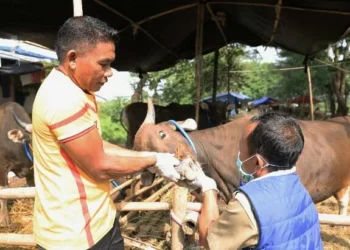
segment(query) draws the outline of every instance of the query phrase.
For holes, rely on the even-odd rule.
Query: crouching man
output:
[[[201,170],[197,170],[196,179],[188,184],[190,188],[201,188],[204,195],[203,204],[199,219],[200,244],[212,250],[244,249],[295,250],[308,249],[323,249],[320,231],[320,225],[316,208],[308,192],[302,184],[296,171],[296,162],[304,147],[304,139],[302,131],[297,121],[290,117],[286,117],[273,113],[266,113],[253,117],[242,135],[239,146],[240,150],[237,157],[237,167],[241,178],[242,184],[235,193],[233,198],[226,207],[223,213],[219,215],[217,200],[217,188],[214,180],[206,176]]]

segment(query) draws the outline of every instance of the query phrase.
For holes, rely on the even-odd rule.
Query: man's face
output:
[[[76,67],[73,73],[73,76],[76,83],[84,90],[95,92],[99,90],[108,80],[108,77],[111,77],[113,73],[110,66],[114,60],[115,56],[115,46],[113,42],[98,42],[95,47],[87,48],[85,54],[79,55],[76,58]]]
[[[240,160],[245,162],[243,163],[242,167],[245,173],[253,173],[258,170],[258,165],[257,161],[258,161],[257,157],[253,157],[250,159],[246,161],[245,160],[252,156],[252,155],[249,154],[249,150],[247,140],[247,138],[252,131],[254,130],[257,125],[257,123],[250,123],[246,128],[240,140]]]

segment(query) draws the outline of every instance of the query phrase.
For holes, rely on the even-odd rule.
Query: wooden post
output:
[[[82,1],[83,0],[73,0],[73,8],[74,16],[83,16]]]
[[[196,41],[196,45],[195,50],[196,48],[195,65],[196,65],[195,78],[197,92],[196,93],[196,107],[195,118],[198,125],[199,119],[199,108],[201,96],[201,92],[202,72],[202,49],[203,31],[204,9],[204,3],[199,2],[198,4],[197,19],[197,26]]]
[[[177,184],[174,188],[173,193],[173,203],[172,210],[175,215],[181,220],[185,216],[186,212],[187,202],[187,197],[188,189],[183,187],[177,186]],[[171,247],[172,250],[181,250],[184,248],[185,242],[185,238],[183,230],[182,232],[182,227],[173,218],[172,222]]]
[[[213,77],[213,81],[212,98],[212,103],[214,103],[216,102],[217,88],[218,71],[218,67],[219,53],[219,49],[217,49],[216,51],[215,49],[214,60],[214,64]]]
[[[310,112],[312,122],[314,120],[313,103],[313,94],[312,87],[311,74],[309,65],[307,63],[307,73],[309,89],[310,106]]]

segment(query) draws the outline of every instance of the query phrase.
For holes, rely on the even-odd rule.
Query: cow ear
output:
[[[13,129],[9,131],[8,132],[8,138],[14,142],[17,143],[23,144],[24,142],[24,135],[21,130],[17,129]]]
[[[193,131],[197,129],[197,124],[195,120],[190,118],[191,119],[186,119],[186,120],[182,122],[178,122],[181,127],[186,131]]]
[[[201,101],[200,106],[203,110],[209,110],[209,106],[208,103],[204,102],[202,102]]]
[[[229,104],[226,109],[227,111],[231,111],[231,110],[235,109],[235,104]]]

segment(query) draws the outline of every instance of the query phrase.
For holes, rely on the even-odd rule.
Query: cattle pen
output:
[[[171,243],[171,249],[183,249],[185,244],[184,241],[184,234],[193,235],[196,231],[197,215],[201,208],[201,203],[195,202],[189,202],[182,197],[187,197],[187,189],[176,186],[174,183],[167,183],[153,194],[141,202],[129,202],[135,197],[150,189],[150,187],[146,187],[141,189],[133,195],[116,204],[117,212],[129,212],[123,216],[119,216],[120,226],[127,224],[139,211],[167,211],[176,216],[168,216],[172,218]],[[36,244],[32,235],[28,234],[0,233],[0,245],[19,246],[35,246]],[[33,199],[35,196],[35,187],[18,187],[16,188],[6,188],[0,190],[0,199]],[[336,226],[350,226],[350,216],[345,216],[330,214],[319,213],[320,223],[322,224]],[[124,237],[125,245],[142,249],[157,249],[146,243],[128,237]],[[122,189],[130,185],[139,180],[139,176],[129,180],[110,191],[111,196],[115,194]],[[172,201],[168,202],[156,201],[166,192],[172,189]],[[158,178],[152,186],[152,188],[163,182],[163,178]],[[186,211],[193,211],[187,214]]]

